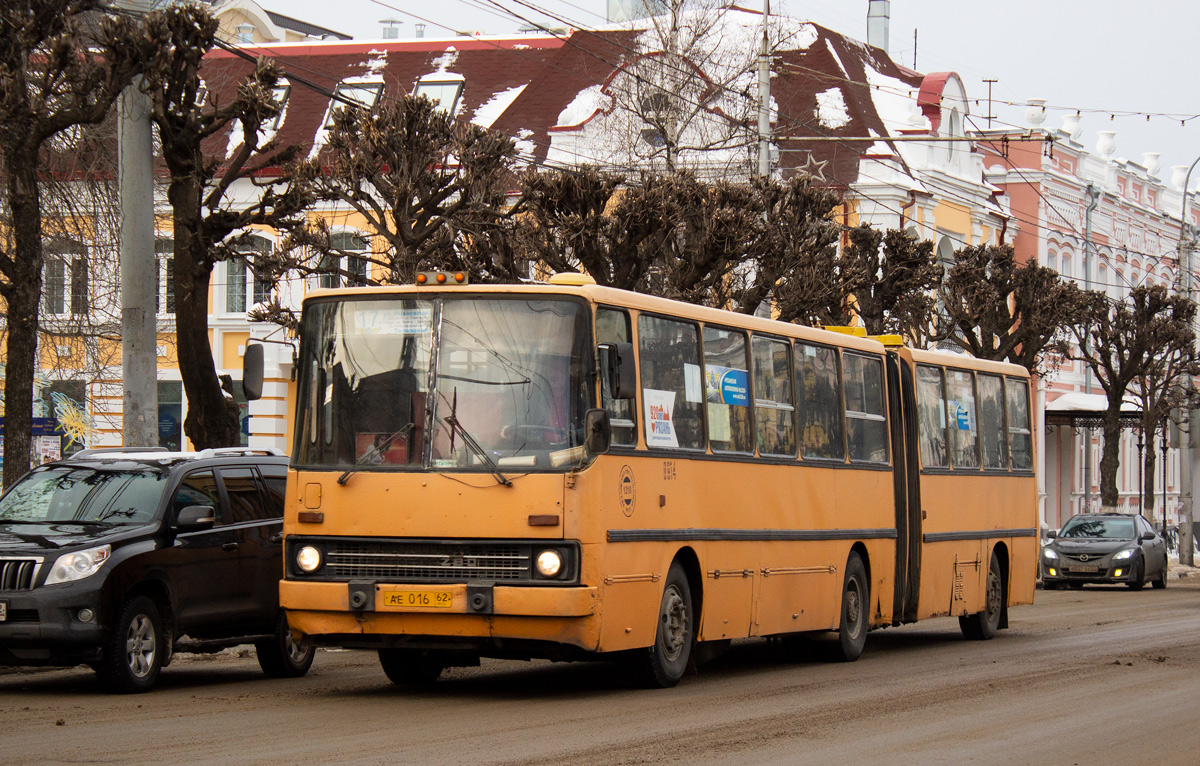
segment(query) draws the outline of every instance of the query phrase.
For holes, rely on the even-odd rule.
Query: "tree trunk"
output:
[[[40,200],[35,164],[37,153],[18,151],[7,157],[9,174],[8,191],[15,245],[13,272],[4,294],[7,301],[7,336],[6,361],[3,484],[8,487],[30,469],[33,393],[38,335],[38,312],[42,286],[43,252],[41,238]]]
[[[1149,520],[1154,521],[1153,514],[1156,506],[1155,485],[1155,476],[1156,454],[1153,437],[1145,447],[1142,469],[1143,473],[1142,485],[1143,491],[1141,512]]]
[[[222,391],[216,372],[208,332],[208,301],[212,265],[208,258],[207,245],[197,237],[200,215],[201,185],[189,176],[172,180],[168,195],[173,209],[175,312],[179,367],[188,409],[184,424],[185,433],[197,449],[238,446],[240,442],[237,404]]]
[[[1119,469],[1119,453],[1121,430],[1119,414],[1114,413],[1110,403],[1109,409],[1104,416],[1102,429],[1104,438],[1100,466],[1100,480],[1101,502],[1102,507],[1105,512],[1114,512],[1117,506],[1119,497],[1117,485],[1117,476]]]

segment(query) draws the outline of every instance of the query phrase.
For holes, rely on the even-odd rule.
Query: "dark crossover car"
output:
[[[1043,587],[1052,590],[1062,585],[1079,588],[1085,583],[1125,583],[1131,589],[1140,589],[1149,581],[1157,588],[1165,588],[1168,574],[1167,551],[1165,540],[1142,515],[1087,513],[1071,517],[1056,534],[1052,532],[1042,554]]]
[[[177,453],[148,449],[84,450],[69,459],[36,467],[0,497],[0,665],[90,665],[113,692],[148,691],[176,650],[208,652],[243,643],[254,643],[261,668],[271,677],[296,677],[308,672],[314,651],[294,643],[278,600],[278,583],[282,575],[282,510],[288,458],[277,452],[236,448]]]

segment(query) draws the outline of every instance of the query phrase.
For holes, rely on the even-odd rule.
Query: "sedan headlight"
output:
[[[1044,557],[1049,560],[1055,560],[1059,558],[1059,557],[1056,551],[1050,548],[1044,548],[1043,553]]]
[[[51,569],[45,581],[47,585],[70,582],[80,580],[95,574],[111,554],[111,545],[106,544],[81,551],[60,556]]]
[[[1122,560],[1129,559],[1134,553],[1134,549],[1129,549],[1118,552],[1112,556],[1112,560]]]

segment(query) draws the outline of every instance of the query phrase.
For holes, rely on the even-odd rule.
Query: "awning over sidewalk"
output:
[[[1047,425],[1096,428],[1102,425],[1104,415],[1108,408],[1107,398],[1102,394],[1088,394],[1080,392],[1068,392],[1045,405],[1045,421]],[[1135,428],[1141,425],[1141,404],[1127,397],[1122,403],[1120,420],[1123,428]]]

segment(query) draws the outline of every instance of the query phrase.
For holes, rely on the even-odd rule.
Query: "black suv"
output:
[[[36,467],[0,497],[0,665],[91,665],[110,689],[120,692],[149,691],[175,650],[207,652],[243,643],[254,643],[261,668],[271,677],[296,677],[308,672],[314,651],[294,643],[278,601],[278,583],[282,574],[282,517],[287,458],[278,452],[235,448],[176,454],[158,449],[83,450],[69,459]]]

